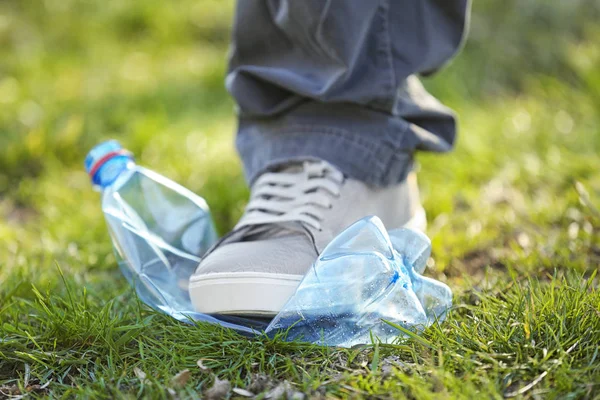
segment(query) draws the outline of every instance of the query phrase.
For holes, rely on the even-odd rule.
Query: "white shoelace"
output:
[[[301,164],[291,167],[279,172],[268,172],[260,176],[254,184],[251,198],[247,206],[245,215],[238,227],[250,225],[289,222],[299,222],[321,231],[321,222],[323,218],[323,211],[329,209],[333,206],[333,199],[339,196],[344,177],[340,171],[324,161],[306,161]]]

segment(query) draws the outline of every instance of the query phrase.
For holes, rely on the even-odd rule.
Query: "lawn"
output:
[[[353,349],[335,349],[262,337],[249,339],[215,326],[182,324],[148,309],[139,302],[117,269],[96,193],[82,167],[87,149],[105,138],[117,138],[145,164],[207,198],[220,233],[226,233],[241,215],[248,193],[233,145],[235,123],[233,103],[222,86],[233,2],[210,0],[159,2],[124,0],[1,0],[0,5],[0,398],[31,396],[106,398],[186,398],[257,395],[262,398],[388,397],[416,399],[473,398],[600,399],[600,278],[596,274],[600,260],[600,2],[594,0],[563,1],[557,0],[478,0],[474,6],[470,38],[461,56],[440,73],[424,82],[428,88],[461,116],[457,150],[448,155],[420,154],[419,177],[434,250],[426,273],[449,284],[456,295],[448,320],[394,346],[376,343]]]

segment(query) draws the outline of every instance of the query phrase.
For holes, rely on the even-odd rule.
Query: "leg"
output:
[[[251,182],[266,169],[291,160],[312,157],[321,158],[335,165],[348,176],[376,185],[388,185],[402,181],[411,170],[414,150],[448,151],[454,142],[455,122],[452,112],[427,93],[414,75],[432,73],[449,60],[458,50],[463,40],[469,6],[468,0],[390,0],[386,1],[306,0],[302,1],[284,0],[259,1],[238,0],[227,86],[239,106],[239,128],[237,144],[248,178]]]
[[[369,215],[377,215],[388,229],[404,226],[425,229],[425,216],[419,201],[415,174],[411,171],[415,150],[449,151],[455,138],[455,123],[452,113],[426,92],[415,75],[434,72],[456,52],[462,40],[469,0],[273,0],[267,1],[239,0],[234,29],[234,41],[227,86],[239,105],[239,130],[236,143],[253,190],[245,214],[235,228],[206,255],[190,282],[190,296],[200,312],[274,316],[295,291],[300,280],[333,238],[357,220]]]

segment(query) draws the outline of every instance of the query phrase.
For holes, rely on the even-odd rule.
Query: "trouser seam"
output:
[[[394,67],[391,42],[391,37],[389,29],[389,14],[390,4],[389,0],[385,0],[382,2],[381,9],[383,10],[382,39],[384,49],[380,50],[384,55],[388,64],[389,78],[387,88],[390,94],[385,98],[389,99],[384,102],[387,112],[392,112],[395,101],[395,89],[397,86],[397,76]]]

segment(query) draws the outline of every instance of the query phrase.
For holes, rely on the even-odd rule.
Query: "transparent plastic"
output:
[[[131,165],[113,184],[105,189],[103,195],[102,207],[107,223],[118,263],[124,275],[135,287],[140,299],[149,305],[181,320],[189,319],[180,312],[192,310],[188,292],[189,278],[200,262],[200,257],[218,239],[205,203],[201,198],[161,176],[139,166]]]
[[[202,321],[218,324],[246,334],[266,333],[270,335],[284,331],[287,339],[313,342],[325,345],[346,346],[370,342],[372,337],[388,343],[403,334],[394,325],[417,331],[444,317],[452,302],[452,294],[448,286],[421,275],[431,250],[429,239],[421,233],[410,229],[400,229],[387,232],[378,217],[367,217],[350,226],[329,244],[303,279],[294,295],[272,321],[203,314],[195,311],[188,295],[188,283],[203,254],[218,240],[208,207],[203,199],[185,188],[156,173],[135,164],[130,154],[123,151],[117,142],[111,141],[95,146],[86,159],[86,168],[96,187],[102,190],[102,207],[120,268],[144,303],[181,321]]]
[[[442,321],[452,302],[452,292],[447,285],[421,275],[431,251],[430,241],[423,233],[410,229],[398,229],[387,232],[379,218],[372,216],[359,220],[337,236],[324,250],[313,266],[307,273],[293,296],[268,326],[267,331],[287,331],[287,340],[299,340],[328,345],[347,347],[359,344],[370,343],[373,337],[384,342],[392,342],[402,333],[394,324],[413,331],[419,331],[436,321]]]

